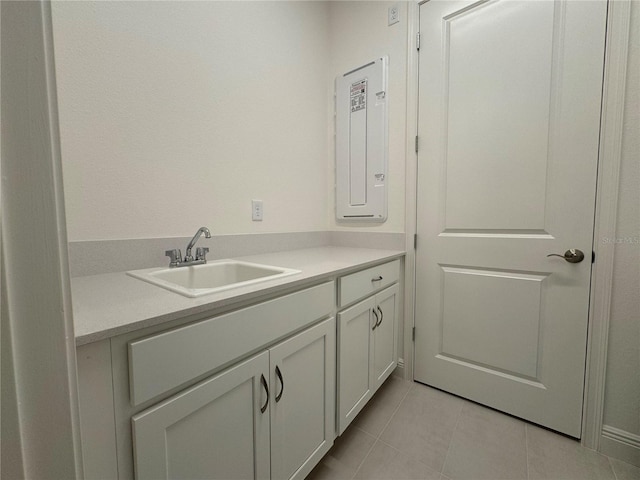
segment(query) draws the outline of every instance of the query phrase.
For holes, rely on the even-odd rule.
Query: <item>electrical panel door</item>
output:
[[[347,221],[359,221],[384,222],[387,217],[387,167],[388,145],[387,106],[388,98],[387,85],[388,57],[384,56],[336,78],[336,130],[335,134],[336,150],[336,215],[338,220]]]

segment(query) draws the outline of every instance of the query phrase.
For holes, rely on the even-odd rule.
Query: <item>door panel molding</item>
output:
[[[524,229],[460,229],[446,228],[438,235],[444,237],[448,236],[453,237],[470,237],[509,238],[526,238],[530,239],[534,238],[552,240],[556,238],[544,229],[534,229],[530,230]]]
[[[532,380],[540,383],[543,329],[545,316],[543,306],[545,282],[549,274],[521,273],[484,269],[451,267],[440,265],[442,300],[440,311],[440,357],[457,358],[461,363],[482,366],[490,373],[507,374],[512,378]],[[506,294],[517,299],[518,311],[505,311],[505,306],[496,302],[486,302],[486,298],[491,298]],[[507,330],[493,321],[500,316],[508,315],[512,319]],[[495,342],[496,338],[502,339],[500,345]],[[466,302],[460,302],[459,298],[466,298]],[[489,348],[482,347],[489,344]]]
[[[561,77],[554,75],[553,58],[562,47],[552,48],[554,25],[563,20],[556,14],[553,2],[539,2],[530,5],[526,16],[521,15],[519,2],[493,0],[467,6],[448,15],[442,20],[443,36],[441,72],[442,124],[442,153],[441,164],[444,187],[440,197],[441,231],[453,229],[475,230],[480,225],[492,224],[494,230],[545,230],[547,199],[544,191],[551,157],[551,132],[554,85]],[[483,177],[485,182],[490,178],[493,186],[489,189],[479,187],[474,178],[491,170],[493,175]],[[546,101],[531,98],[525,101],[517,93],[523,90],[537,91],[536,97],[545,97]],[[535,29],[531,16],[546,18],[547,22],[540,21]],[[517,49],[503,47],[511,43],[523,45]],[[506,69],[502,67],[518,63],[519,69]],[[519,187],[516,192],[509,186],[516,183]],[[520,205],[517,212],[512,207],[514,203]],[[494,126],[489,130],[482,128],[487,124]],[[469,89],[471,77],[474,87]],[[527,62],[520,62],[526,56]]]
[[[510,380],[519,382],[527,385],[545,390],[546,388],[543,384],[536,380],[513,374],[513,372],[502,371],[496,367],[488,366],[462,359],[457,358],[443,354],[441,354],[436,356],[438,359],[461,365],[478,370],[478,371],[487,373],[509,379]]]

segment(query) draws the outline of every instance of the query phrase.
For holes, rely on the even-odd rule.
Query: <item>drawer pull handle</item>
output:
[[[380,307],[381,306],[377,306],[377,310],[379,311],[380,315],[380,320],[377,326],[380,326],[383,320],[383,312]]]
[[[383,278],[380,274],[380,276],[371,279],[371,282],[375,282],[383,280]]]
[[[261,381],[262,385],[265,390],[266,394],[266,400],[265,404],[261,407],[261,414],[265,412],[268,406],[269,400],[269,391],[267,383],[265,378],[264,375],[261,375]]]
[[[284,390],[284,383],[282,374],[278,366],[277,365],[275,371],[277,376],[280,381],[281,385],[281,389],[279,393],[275,399],[277,404],[277,402],[279,402],[282,397]]]
[[[375,308],[373,309],[372,310],[374,317],[375,315],[375,320],[376,320],[372,328],[372,332],[373,331],[378,327],[379,323],[379,318],[376,312]]]

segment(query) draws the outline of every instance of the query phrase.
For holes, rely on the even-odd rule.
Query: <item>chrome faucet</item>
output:
[[[186,253],[184,261],[189,262],[195,261],[191,253],[193,247],[199,239],[204,232],[205,238],[211,238],[211,235],[209,229],[205,227],[201,227],[196,233],[187,246]],[[202,249],[197,249],[195,254],[202,253]],[[208,249],[205,250],[208,252]]]
[[[202,226],[196,233],[187,246],[186,254],[183,260],[181,257],[181,251],[178,249],[166,250],[165,255],[170,257],[170,267],[178,267],[203,264],[207,263],[206,256],[210,249],[206,247],[200,247],[196,248],[196,255],[195,260],[192,254],[192,250],[202,234],[204,234],[206,238],[211,238],[211,234],[208,228]]]

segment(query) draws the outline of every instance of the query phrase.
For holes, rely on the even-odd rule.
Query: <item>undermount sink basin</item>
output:
[[[155,268],[126,272],[131,276],[183,295],[193,298],[230,289],[262,282],[300,273],[300,271],[281,267],[257,264],[233,260],[219,260],[200,265],[170,268]]]

